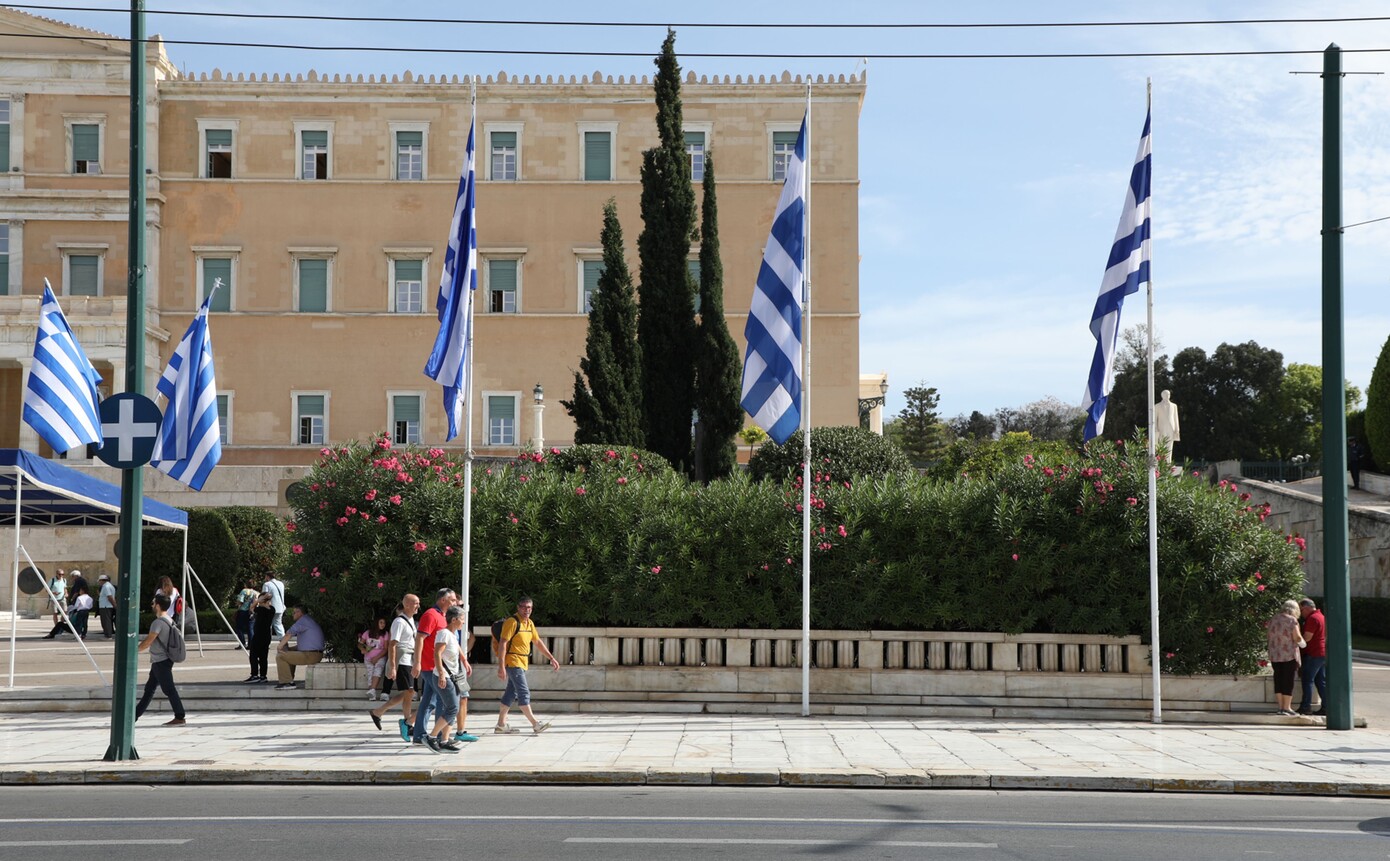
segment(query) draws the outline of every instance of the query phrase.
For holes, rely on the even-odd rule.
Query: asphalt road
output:
[[[1001,859],[1131,859],[1320,858],[1348,861],[1390,858],[1390,804],[1376,800],[1104,793],[723,788],[481,787],[413,787],[0,787],[0,858],[11,861],[99,856],[108,859],[366,859],[407,856],[429,859],[532,858],[594,860],[731,858]]]

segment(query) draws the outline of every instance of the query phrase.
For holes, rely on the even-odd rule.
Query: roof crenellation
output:
[[[218,67],[209,72],[192,73],[180,71],[175,79],[188,82],[363,84],[386,85],[456,85],[470,83],[469,75],[416,74],[409,70],[388,76],[384,74],[320,73],[314,69],[299,73],[225,73]],[[515,75],[500,71],[494,74],[472,76],[472,82],[487,85],[557,86],[590,85],[651,86],[648,75],[606,75],[599,71],[583,75]],[[736,86],[805,84],[857,86],[865,82],[865,74],[801,75],[784,71],[779,75],[705,75],[687,74],[685,84]]]

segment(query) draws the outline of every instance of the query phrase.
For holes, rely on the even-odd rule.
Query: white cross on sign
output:
[[[158,434],[159,425],[154,422],[137,422],[134,417],[135,405],[134,400],[122,400],[119,404],[118,422],[103,422],[102,429],[104,440],[117,442],[117,457],[123,461],[130,461],[134,456],[134,444],[137,439],[152,439]]]

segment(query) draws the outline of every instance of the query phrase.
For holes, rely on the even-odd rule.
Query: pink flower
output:
[[[337,525],[341,526],[345,525],[349,522],[349,518],[345,516],[340,516],[336,521]]]
[[[364,494],[364,499],[368,501],[373,501],[377,496],[379,492],[375,489],[371,489]]]
[[[317,578],[321,577],[321,573],[316,567],[311,573],[311,577]]]
[[[511,522],[511,523],[515,524],[519,523],[519,519],[514,516],[510,518]]]
[[[787,565],[789,565],[793,564],[793,559],[789,557],[785,560]]]
[[[519,482],[524,483],[528,481],[528,476],[522,475],[517,478],[519,478]]]
[[[1165,657],[1169,659],[1170,659],[1176,656],[1173,652],[1165,652]]]
[[[1258,665],[1261,667],[1269,666],[1267,661],[1262,659],[1258,661]]]
[[[455,552],[453,547],[446,544],[445,551],[445,556],[452,556]]]
[[[387,522],[387,517],[383,515],[379,515],[377,518],[377,522],[383,524]]]
[[[837,527],[837,531],[840,537],[847,537],[847,531],[845,526],[842,524]]]
[[[762,570],[766,571],[770,569],[769,568],[768,564],[765,563],[760,566]]]
[[[299,544],[294,544],[291,549],[294,554],[303,554],[303,546]]]
[[[618,456],[616,451],[610,449],[605,452],[605,457],[608,459],[613,459]]]
[[[1306,540],[1301,537],[1296,537],[1294,540],[1294,544],[1298,547],[1300,551],[1306,550]]]
[[[1256,587],[1257,591],[1263,592],[1266,588],[1264,584],[1260,584]]]
[[[384,588],[384,582],[379,581],[377,584],[377,588],[382,589],[380,588]]]
[[[1257,580],[1262,580],[1262,575],[1259,571],[1255,572],[1254,577]]]
[[[286,523],[286,529],[290,532],[294,532],[297,528],[297,524],[291,521]]]
[[[621,485],[625,485],[628,483],[628,479],[621,476],[617,478],[617,484]]]
[[[557,447],[550,447],[550,454],[556,455],[560,454],[560,449]]]
[[[661,565],[651,566],[651,573],[655,574],[659,574],[661,571]]]
[[[358,510],[357,508],[351,506],[347,506],[344,512],[348,515],[356,514]]]
[[[396,481],[404,483],[410,482],[411,479],[409,475],[403,471],[401,471],[396,473]]]
[[[576,495],[582,496],[586,494],[586,489],[582,486],[578,486],[575,491]]]
[[[486,474],[491,476],[493,472],[491,468],[487,468],[489,469],[486,469]]]
[[[418,541],[413,544],[413,549],[418,552],[422,552],[426,550],[427,546],[426,542]]]
[[[1131,506],[1136,506],[1138,501],[1135,497],[1130,497],[1126,499],[1127,504]]]
[[[320,488],[320,484],[314,483],[310,485],[311,491],[318,491]]]
[[[1237,584],[1233,583],[1228,583],[1228,591],[1238,591],[1239,588]]]
[[[326,457],[332,454],[331,449],[325,447],[320,449],[320,456]]]
[[[389,497],[389,501],[393,504],[398,506],[402,504],[402,497],[398,494]]]
[[[1206,628],[1207,633],[1213,633],[1215,628],[1210,626]]]
[[[1019,556],[1017,553],[1013,554],[1012,555],[1012,560],[1016,562],[1019,560]]]

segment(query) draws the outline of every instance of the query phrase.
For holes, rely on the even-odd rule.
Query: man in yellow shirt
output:
[[[524,597],[518,602],[515,615],[504,621],[499,640],[494,641],[494,654],[498,659],[498,679],[506,681],[506,688],[502,696],[495,734],[513,734],[520,731],[506,724],[510,708],[515,703],[530,723],[534,734],[544,732],[550,725],[550,721],[538,721],[530,706],[531,698],[526,674],[533,645],[548,659],[553,669],[558,673],[559,663],[540,638],[531,617],[535,602],[529,597]]]

